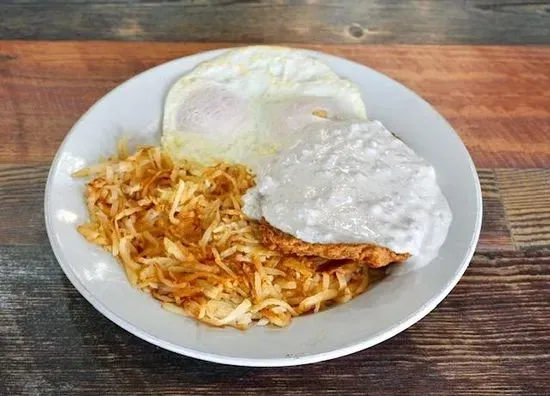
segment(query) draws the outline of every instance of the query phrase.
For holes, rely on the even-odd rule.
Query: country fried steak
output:
[[[406,260],[410,257],[410,253],[397,253],[385,247],[372,244],[354,244],[332,243],[328,244],[320,243],[311,243],[305,242],[272,226],[264,218],[260,222],[261,239],[263,244],[270,249],[286,254],[293,254],[299,256],[316,256],[328,259],[337,260],[349,259],[356,261],[364,261],[372,268],[378,268],[383,267],[395,262],[402,262]]]

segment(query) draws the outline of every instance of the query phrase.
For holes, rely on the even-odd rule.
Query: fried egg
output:
[[[181,78],[172,86],[165,100],[162,145],[175,158],[190,158],[206,164],[221,161],[245,163],[253,167],[263,158],[274,154],[292,142],[306,125],[336,120],[365,119],[366,113],[359,89],[355,84],[338,76],[328,65],[310,56],[304,51],[281,47],[253,46],[230,50],[218,57],[202,63]]]

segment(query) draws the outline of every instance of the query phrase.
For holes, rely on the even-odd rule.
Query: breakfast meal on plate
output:
[[[301,51],[287,48],[258,46],[235,49],[202,63],[179,79],[169,91],[165,103],[161,147],[143,147],[129,155],[125,142],[120,142],[118,155],[74,173],[78,177],[91,177],[84,190],[90,220],[77,228],[82,235],[119,259],[131,284],[161,301],[164,308],[213,326],[246,329],[253,325],[287,326],[295,316],[317,312],[332,305],[347,302],[384,277],[387,266],[413,260],[432,261],[445,239],[452,219],[450,208],[438,185],[433,167],[377,121],[368,120],[358,86],[336,75],[329,66]]]

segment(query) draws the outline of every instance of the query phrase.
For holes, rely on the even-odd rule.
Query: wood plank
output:
[[[483,217],[482,228],[478,245],[477,251],[513,250],[515,247],[512,241],[511,235],[508,224],[506,220],[506,215],[494,169],[478,169],[478,174],[482,188],[483,210]]]
[[[308,45],[307,47],[346,57],[374,68],[405,84],[432,103],[453,125],[465,142],[477,166],[489,168],[500,167],[550,167],[550,97],[547,93],[550,85],[550,47],[499,47],[421,46]],[[171,43],[48,42],[5,42],[0,42],[0,129],[3,135],[0,144],[0,163],[43,163],[51,160],[63,137],[82,113],[108,91],[128,78],[155,65],[178,57],[229,44]]]
[[[512,169],[501,169],[496,171],[498,184],[505,210],[507,221],[509,225],[514,243],[521,248],[550,247],[550,169],[538,169],[517,171]]]
[[[44,222],[43,205],[44,189],[49,168],[48,164],[32,165],[0,164],[0,244],[21,245],[44,244],[48,243]],[[482,189],[484,208],[484,217],[480,239],[477,251],[511,250],[515,249],[511,236],[509,227],[506,221],[507,217],[499,190],[499,186],[494,170],[488,169],[479,169],[479,173]],[[523,183],[522,186],[536,190],[536,186]],[[533,227],[537,222],[533,221],[527,224]]]
[[[97,394],[170,395],[175,394],[248,395],[265,393],[265,388],[273,395],[293,394],[300,395],[324,393],[360,395],[368,389],[369,394],[392,395],[405,391],[409,394],[488,395],[517,394],[544,395],[550,390],[550,380],[547,374],[550,369],[550,252],[489,252],[476,256],[462,280],[439,307],[415,326],[378,346],[350,356],[319,364],[289,368],[253,369],[211,364],[184,357],[159,349],[127,333],[106,319],[81,297],[64,276],[50,250],[38,246],[0,247],[0,352],[2,356],[0,390],[1,394]]]
[[[272,42],[311,43],[364,43],[465,44],[549,44],[550,30],[548,10],[550,2],[542,1],[425,0],[420,2],[407,2],[396,0],[358,2],[353,0],[331,1],[286,0],[274,2],[265,0],[249,1],[202,0],[198,1],[107,1],[73,0],[67,2],[28,0],[3,0],[0,4],[0,37],[8,39],[77,39],[198,41],[267,43]]]
[[[0,244],[37,244],[42,245],[49,244],[45,228],[44,215],[44,191],[50,164],[36,165],[27,165],[13,166],[0,164]]]

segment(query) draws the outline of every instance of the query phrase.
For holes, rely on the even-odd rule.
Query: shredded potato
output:
[[[176,163],[157,147],[142,148],[130,156],[122,142],[119,148],[119,156],[77,172],[78,177],[94,177],[87,184],[85,194],[90,220],[78,227],[78,231],[89,241],[102,247],[119,259],[131,284],[157,298],[168,311],[189,316],[212,326],[230,326],[244,330],[254,323],[261,326],[269,324],[281,327],[287,326],[293,317],[320,310],[333,304],[346,302],[364,291],[369,284],[383,277],[383,271],[370,269],[362,262],[335,263],[314,257],[286,256],[265,248],[260,242],[257,223],[247,218],[241,211],[242,196],[254,183],[254,177],[245,165],[223,164],[207,167],[188,161]]]

